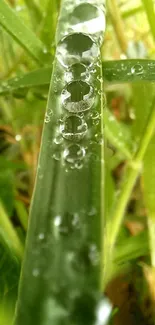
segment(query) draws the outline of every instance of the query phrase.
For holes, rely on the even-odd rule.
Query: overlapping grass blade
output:
[[[132,83],[140,81],[155,81],[155,60],[143,60],[135,59],[133,60],[127,60],[121,61],[123,60],[113,61],[105,61],[102,63],[103,69],[103,77],[105,81],[114,83],[125,82],[132,82]],[[6,93],[11,92],[17,89],[22,88],[28,88],[35,87],[43,85],[49,85],[52,71],[52,67],[47,67],[45,68],[41,68],[20,76],[11,79],[0,83],[0,95]]]
[[[152,35],[154,38],[155,40],[155,18],[154,3],[152,0],[142,0],[142,2],[144,6],[147,16],[150,27],[152,34]]]
[[[51,55],[46,51],[44,46],[42,43],[35,35],[31,30],[27,28],[18,16],[7,4],[4,0],[0,0],[0,23],[4,28],[21,46],[39,63],[43,65],[44,63],[44,65],[49,63],[51,59]]]

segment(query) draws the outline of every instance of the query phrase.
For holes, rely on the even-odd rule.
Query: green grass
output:
[[[98,45],[99,35],[95,29],[98,23],[87,24],[87,20],[92,14],[92,8],[89,4],[76,11],[69,0],[57,1],[8,1],[0,0],[0,43],[1,47],[0,60],[0,231],[0,250],[1,254],[0,267],[0,325],[8,325],[12,320],[17,325],[30,325],[35,323],[39,325],[60,324],[94,324],[93,320],[96,307],[103,298],[103,304],[107,304],[105,294],[110,296],[109,313],[114,300],[113,295],[109,294],[108,284],[119,275],[126,283],[133,273],[136,279],[132,284],[136,296],[137,316],[140,308],[144,323],[155,324],[153,288],[155,260],[155,206],[154,202],[155,174],[153,159],[155,152],[154,143],[155,113],[154,103],[155,63],[154,34],[155,26],[153,1],[144,1],[138,2],[107,0],[107,27],[104,39]],[[83,24],[86,35],[77,34],[70,39],[70,49],[73,55],[69,57],[61,39],[69,32],[83,32]],[[79,48],[85,48],[92,42],[94,54],[86,52],[82,58],[76,54]],[[109,323],[114,325],[124,307],[119,307],[118,314],[113,312]],[[151,304],[150,315],[146,315],[144,304],[149,299]],[[96,7],[102,8],[102,0],[93,0]],[[99,26],[102,36],[104,35],[103,16]],[[18,297],[17,292],[21,263],[23,259]],[[71,65],[80,61],[83,65],[71,69]],[[71,92],[71,100],[66,97],[67,91]],[[76,23],[77,19],[83,23],[79,27]],[[142,322],[133,316],[138,325]],[[85,95],[83,103],[77,102]],[[102,325],[107,323],[103,316]],[[120,325],[127,321],[122,318]],[[97,43],[90,41],[94,37]],[[26,249],[23,255],[26,237]],[[17,301],[16,316],[15,305]]]

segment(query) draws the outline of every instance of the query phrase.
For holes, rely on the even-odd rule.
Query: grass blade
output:
[[[1,235],[7,243],[7,244],[11,251],[12,249],[14,253],[20,260],[21,260],[23,256],[23,246],[18,237],[16,232],[13,227],[3,207],[2,203],[0,203],[0,225]]]
[[[29,11],[30,17],[31,17],[32,23],[35,29],[36,29],[36,25],[37,27],[40,23],[42,19],[42,15],[40,9],[36,3],[35,4],[34,0],[24,0],[25,3]]]
[[[57,8],[57,1],[55,0],[54,1],[48,0],[47,3],[46,11],[44,17],[40,34],[41,34],[41,39],[48,49],[51,49],[52,43],[54,42],[55,36],[56,27],[58,11]],[[52,25],[51,23],[52,20]]]
[[[98,315],[94,312],[98,303],[104,305],[105,300],[100,298],[102,293],[100,285],[101,269],[98,255],[103,248],[102,238],[104,229],[103,221],[104,171],[103,112],[105,105],[105,99],[103,95],[102,72],[99,38],[104,32],[104,16],[103,7],[98,5],[98,1],[94,2],[98,7],[85,3],[76,7],[75,3],[71,4],[69,0],[64,0],[61,9],[57,32],[58,43],[54,62],[44,126],[40,156],[34,193],[31,208],[31,213],[25,259],[23,267],[15,324],[30,325],[35,323],[39,325],[64,323],[69,324],[91,324]],[[95,31],[91,29],[92,21],[92,11],[96,21],[102,22],[98,31],[91,38],[89,34]],[[108,317],[111,311],[111,306],[108,302]],[[95,250],[96,260],[90,253]],[[72,28],[74,33],[65,36]],[[103,314],[103,322],[107,323],[107,319]],[[85,32],[87,27],[87,34],[83,34],[83,28]],[[77,25],[77,16],[80,21]],[[84,13],[86,20],[82,19]]]
[[[144,6],[148,20],[152,34],[153,38],[155,38],[155,19],[154,4],[152,0],[142,0],[142,2]]]
[[[147,149],[144,159],[143,181],[143,187],[144,199],[147,211],[148,217],[148,227],[150,240],[150,244],[151,262],[152,266],[155,267],[155,231],[154,233],[155,227],[155,201],[154,197],[155,179],[155,167],[153,163],[152,164],[152,159],[155,155],[155,137],[153,137]]]
[[[51,57],[51,55],[44,50],[44,46],[41,41],[37,38],[33,32],[26,27],[17,15],[7,4],[4,0],[0,0],[0,23],[7,32],[25,49],[38,63],[42,64],[49,63],[49,61]]]

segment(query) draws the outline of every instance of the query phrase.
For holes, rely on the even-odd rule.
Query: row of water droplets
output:
[[[58,43],[56,57],[63,72],[62,78],[64,81],[63,89],[61,89],[61,103],[62,113],[57,124],[59,124],[57,135],[54,140],[55,144],[60,145],[54,152],[53,157],[57,160],[62,159],[62,162],[72,169],[76,168],[79,169],[83,167],[83,162],[87,155],[87,146],[85,144],[87,140],[91,138],[90,126],[94,124],[97,125],[100,120],[100,115],[96,109],[101,81],[98,72],[100,68],[100,46],[103,40],[103,33],[105,29],[105,17],[104,6],[102,9],[91,3],[81,2],[76,7],[72,8],[69,22],[69,26],[67,29],[67,35],[63,36]],[[44,122],[49,122],[51,118],[49,111]],[[96,141],[99,141],[100,135],[95,134]],[[98,85],[98,89],[94,87],[94,80]],[[80,143],[83,139],[83,145]]]
[[[86,3],[83,1],[76,1],[77,6],[71,11],[73,0],[70,4],[71,17],[70,21],[67,14],[67,23],[70,22],[67,32],[58,43],[56,57],[60,65],[63,72],[62,78],[64,81],[63,89],[61,89],[60,104],[61,108],[61,117],[57,118],[58,132],[54,140],[55,143],[60,149],[63,141],[64,145],[61,155],[63,161],[72,168],[82,168],[84,160],[88,155],[86,143],[88,143],[92,136],[90,130],[92,126],[100,123],[100,115],[97,109],[98,99],[102,94],[98,92],[101,87],[100,72],[100,48],[103,38],[103,33],[105,29],[105,15],[104,8],[97,7],[92,3]],[[76,240],[81,248],[69,250],[66,254],[66,259],[64,264],[68,265],[72,265],[73,270],[77,268],[78,273],[83,273],[83,268],[90,263],[95,267],[99,265],[99,253],[96,244],[92,243],[87,243],[88,247],[81,243],[81,234],[79,220],[79,213],[72,215],[65,215],[62,219],[62,215],[58,215],[54,218],[55,234],[55,238],[57,235],[65,236],[74,229],[76,228],[78,236]],[[107,300],[100,299],[95,308],[91,311],[92,315],[87,317],[95,317],[95,325],[105,325],[111,311],[111,306]],[[78,303],[82,304],[83,298],[80,294],[79,288],[77,288],[78,294],[78,299],[72,296],[72,303],[74,306],[77,317],[82,317],[81,312],[79,316]],[[50,121],[52,112],[48,110],[48,122]],[[100,135],[96,132],[94,136],[98,142]],[[54,152],[54,158],[59,160],[61,157]],[[39,238],[42,242],[44,235],[40,233]],[[90,216],[96,215],[96,211],[91,211]],[[93,299],[93,292],[88,298],[87,305],[90,298]],[[81,325],[85,323],[82,318],[79,322]],[[56,85],[56,92],[60,93],[58,90],[59,86]],[[98,84],[98,88],[95,90],[95,84]],[[71,289],[71,294],[75,294]],[[35,273],[34,276],[39,275]],[[82,213],[85,215],[85,211]]]

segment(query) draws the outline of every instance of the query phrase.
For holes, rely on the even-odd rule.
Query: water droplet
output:
[[[68,83],[69,82],[73,80],[79,80],[86,79],[87,68],[84,64],[78,63],[76,63],[72,65],[65,74],[65,79]]]
[[[101,299],[98,304],[96,312],[96,320],[95,325],[107,325],[107,323],[111,314],[112,310],[112,305],[109,300],[109,299],[104,297],[104,298]]]
[[[32,273],[34,277],[38,277],[40,273],[39,269],[35,268],[36,269],[33,269]]]
[[[89,250],[89,255],[90,261],[91,261],[93,265],[97,265],[99,262],[99,253],[96,245],[95,244],[91,244]]]
[[[134,74],[138,75],[143,74],[143,66],[140,64],[135,64],[131,69],[131,73]]]
[[[99,112],[95,111],[93,111],[90,115],[90,119],[92,120],[92,124],[94,125],[98,125],[100,121],[100,116]]]
[[[98,57],[100,53],[98,45],[97,45],[91,37],[85,34],[79,33],[74,33],[64,37],[60,42],[57,49],[57,57],[59,61],[63,66],[67,67],[75,63],[82,63],[89,64],[93,62],[98,60]]]
[[[44,233],[40,233],[38,236],[39,240],[43,240],[45,237]]]
[[[56,227],[60,226],[60,225],[62,221],[62,217],[59,215],[57,215],[54,220],[54,224]]]
[[[95,136],[95,142],[99,144],[104,144],[104,135],[100,133],[96,133]]]
[[[60,130],[62,134],[62,135],[65,139],[72,140],[81,140],[86,134],[88,128],[86,122],[80,117],[76,115],[70,115],[64,119],[64,121],[60,126]]]
[[[15,136],[15,140],[19,142],[20,140],[21,142],[22,136],[19,134],[18,134]]]
[[[47,111],[45,114],[45,119],[44,120],[46,124],[50,122],[51,121],[51,117],[48,113]]]
[[[59,233],[59,234],[63,235],[67,235],[69,233],[74,231],[75,230],[79,229],[79,217],[78,213],[75,213],[71,214],[67,212],[62,216],[58,215],[54,218],[54,225]]]
[[[60,150],[56,150],[56,148],[52,156],[55,160],[59,161],[61,158],[61,151]]]
[[[105,30],[105,13],[99,8],[89,3],[84,3],[82,4],[81,4],[75,8],[71,15],[71,21],[72,29],[76,32],[80,32],[92,34],[98,35],[96,34],[102,35]]]
[[[64,108],[73,113],[85,111],[91,108],[94,103],[93,88],[92,86],[85,82],[78,80],[80,81],[76,81],[70,82],[62,92],[62,102],[64,106]]]
[[[84,159],[86,153],[84,147],[83,147],[78,144],[72,144],[68,146],[64,151],[63,156],[65,160],[69,163],[77,163],[77,161]]]
[[[59,135],[53,140],[55,144],[61,144],[63,140],[63,138]]]

